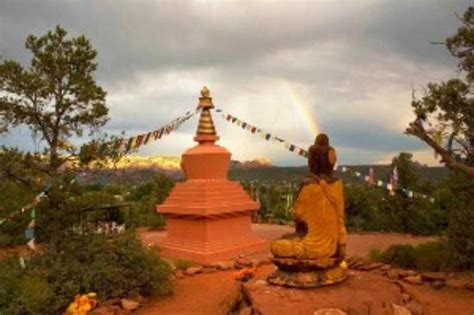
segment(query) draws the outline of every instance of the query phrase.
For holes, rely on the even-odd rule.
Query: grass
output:
[[[176,269],[181,270],[186,270],[186,269],[191,267],[196,266],[196,263],[190,260],[184,259],[178,259],[174,261],[174,266],[175,264]]]

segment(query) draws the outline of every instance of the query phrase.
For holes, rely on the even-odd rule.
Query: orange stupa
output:
[[[199,106],[201,110],[201,114],[195,140],[199,143],[185,152],[182,156],[182,162],[181,166],[187,179],[184,183],[177,183],[167,199],[163,204],[157,206],[157,212],[166,216],[167,220],[167,234],[160,245],[163,250],[159,253],[164,256],[189,259],[199,263],[210,263],[235,257],[239,255],[263,250],[267,248],[266,241],[253,235],[251,229],[251,213],[259,209],[260,204],[250,199],[238,181],[228,181],[227,175],[231,154],[228,150],[215,144],[218,139],[212,118],[210,110],[214,108],[209,90],[204,86],[199,99]]]

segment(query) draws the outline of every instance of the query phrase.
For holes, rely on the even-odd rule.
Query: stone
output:
[[[383,271],[388,271],[393,267],[389,264],[384,264],[380,269]]]
[[[232,262],[217,262],[219,263],[215,263],[213,266],[220,270],[222,270],[224,271],[232,269],[234,267],[234,263]]]
[[[462,279],[447,279],[446,281],[446,285],[452,288],[459,289],[465,289],[466,285],[470,282],[468,280]]]
[[[446,285],[447,284],[443,281],[435,280],[437,281],[431,282],[431,286],[436,289],[440,289]]]
[[[140,303],[136,301],[130,299],[124,298],[122,299],[121,300],[121,305],[124,310],[131,311],[138,309],[140,305]]]
[[[181,270],[177,270],[176,269],[175,274],[176,279],[183,279],[185,276],[184,272]]]
[[[252,315],[252,307],[246,307],[242,309],[239,313],[239,315]]]
[[[413,275],[411,276],[407,276],[403,278],[404,281],[411,284],[417,285],[421,285],[423,283],[420,275]]]
[[[394,279],[395,280],[400,278],[400,275],[399,270],[395,269],[392,269],[387,271],[387,275],[390,279]]]
[[[332,308],[328,308],[326,309],[322,309],[315,311],[313,315],[347,315],[349,314],[339,309]]]
[[[466,283],[464,286],[465,289],[472,291],[474,291],[474,281],[469,281],[471,282]]]
[[[405,277],[415,276],[418,275],[417,272],[416,272],[412,270],[405,270],[401,269],[400,271],[399,269],[399,273],[400,277],[404,278]]]
[[[413,300],[411,301],[404,306],[414,315],[423,315],[423,308],[422,304],[416,301]]]
[[[110,299],[100,303],[101,306],[116,305],[120,305],[121,303],[121,298],[114,298]]]
[[[251,259],[244,257],[240,257],[236,259],[235,264],[235,268],[238,269],[242,269],[244,267],[252,267],[253,263]]]
[[[400,295],[402,296],[402,301],[405,303],[409,302],[411,300],[411,296],[408,293],[404,292]]]
[[[383,266],[385,264],[381,263],[374,262],[374,263],[369,264],[364,266],[363,270],[367,271],[371,271],[379,268]]]
[[[200,266],[196,266],[194,267],[190,267],[185,270],[185,274],[191,276],[202,273],[203,272],[203,268]]]
[[[424,272],[420,274],[423,281],[430,282],[438,281],[445,282],[446,280],[446,274],[441,272]]]
[[[213,267],[207,267],[203,268],[203,269],[202,273],[205,274],[213,273],[217,271],[217,268]]]
[[[405,307],[395,304],[390,304],[392,305],[393,315],[412,315],[412,312],[408,309]]]

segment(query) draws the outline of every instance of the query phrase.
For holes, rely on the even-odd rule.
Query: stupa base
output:
[[[237,257],[242,254],[246,255],[254,253],[266,251],[268,248],[268,241],[252,236],[238,239],[237,240],[225,242],[193,242],[180,239],[166,238],[160,243],[160,255],[164,257],[178,259],[187,259],[200,264],[209,264],[221,261],[229,260]]]

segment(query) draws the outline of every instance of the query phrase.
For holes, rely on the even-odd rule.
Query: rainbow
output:
[[[304,121],[308,131],[312,140],[316,137],[316,135],[320,133],[320,129],[319,124],[316,118],[316,116],[309,103],[304,99],[301,96],[293,86],[289,82],[285,82],[290,95],[291,101],[296,107],[301,117]]]

